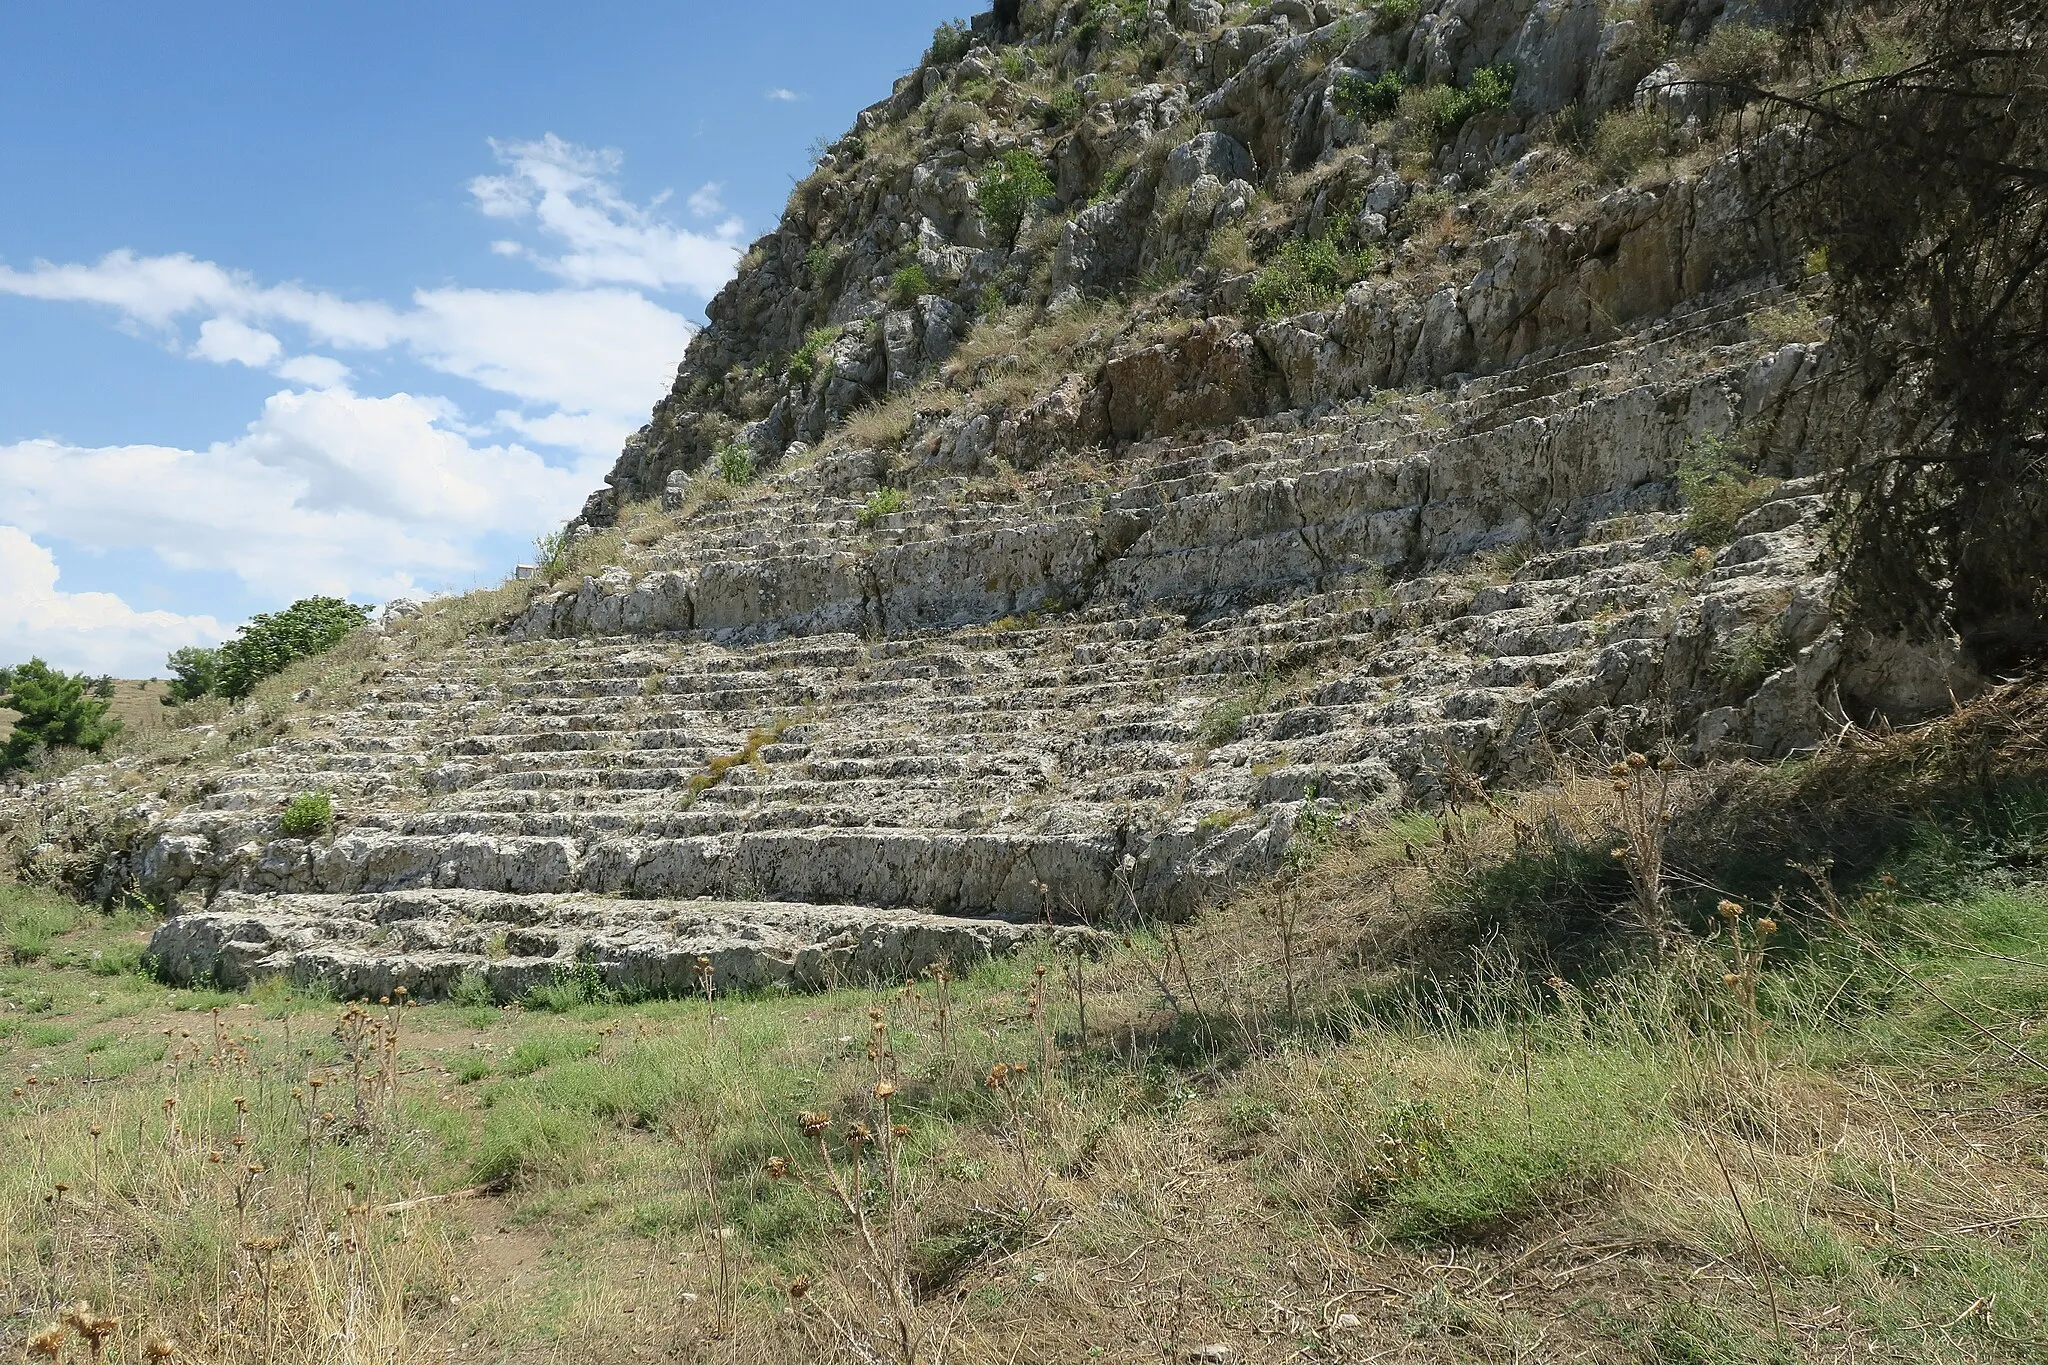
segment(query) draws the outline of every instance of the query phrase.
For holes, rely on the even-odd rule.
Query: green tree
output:
[[[1054,193],[1054,183],[1039,160],[1028,151],[1018,148],[1006,152],[989,163],[977,183],[977,197],[982,213],[998,238],[1006,245],[1013,246],[1024,217],[1038,202]]]
[[[1808,60],[1851,75],[1803,98],[1749,90],[1805,117],[1807,138],[1793,204],[1820,247],[1831,291],[1832,345],[1857,372],[1867,398],[1887,397],[1893,418],[1864,424],[1868,433],[1843,453],[1831,525],[1848,614],[1873,630],[1959,640],[1984,672],[2011,673],[2048,659],[2048,367],[2048,11],[2036,0],[1908,0],[1897,14],[1914,41],[1911,53],[1887,52],[1867,43],[1861,26],[1815,28]]]
[[[276,674],[294,662],[332,649],[353,631],[369,623],[369,610],[333,597],[316,597],[298,601],[281,613],[257,615],[241,628],[237,638],[220,647],[217,692],[231,700],[245,696],[263,679]]]
[[[173,651],[167,661],[167,668],[172,678],[164,705],[193,700],[213,693],[218,686],[221,664],[220,650],[201,647],[187,647]]]
[[[30,767],[41,752],[62,747],[73,747],[96,753],[121,730],[121,721],[107,715],[113,690],[112,680],[62,673],[38,658],[12,669],[0,669],[0,705],[19,713],[20,718],[5,746],[0,748],[0,773]]]

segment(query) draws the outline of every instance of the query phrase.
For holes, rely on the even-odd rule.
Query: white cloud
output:
[[[428,365],[531,403],[571,413],[602,415],[619,427],[613,450],[640,424],[667,387],[694,331],[683,318],[629,289],[567,290],[539,293],[446,288],[415,295],[416,311],[407,317],[408,344]]]
[[[377,399],[332,389],[274,394],[241,437],[199,451],[157,446],[82,448],[39,439],[0,448],[0,500],[13,523],[32,535],[56,536],[90,550],[149,549],[175,570],[232,572],[262,599],[284,601],[314,592],[373,599],[407,591],[418,581],[455,585],[502,568],[485,562],[479,543],[493,535],[529,536],[561,522],[599,480],[606,456],[586,457],[569,469],[551,466],[521,444],[479,446],[445,425],[446,403],[402,394]]]
[[[294,285],[266,287],[242,275],[188,257],[142,258],[121,250],[88,267],[42,265],[21,273],[0,266],[0,293],[107,304],[141,325],[166,328],[195,313],[206,313],[190,355],[221,363],[269,366],[284,349],[276,336],[252,326],[250,320],[298,326],[317,344],[369,352],[403,347],[427,365],[540,407],[606,418],[623,442],[665,390],[694,330],[685,318],[631,289],[488,290],[455,288],[417,291],[406,311],[375,303],[357,303]],[[326,357],[298,357],[277,368],[280,376],[298,382],[330,387],[347,379],[347,367]]]
[[[479,177],[469,184],[474,201],[485,215],[509,221],[533,220],[541,231],[567,248],[560,256],[522,247],[526,259],[576,285],[623,284],[659,290],[683,288],[708,298],[731,274],[741,253],[737,240],[743,228],[735,219],[721,224],[709,235],[675,227],[655,214],[662,201],[643,207],[626,200],[615,183],[623,159],[616,150],[583,148],[550,134],[538,141],[490,144],[508,174]]]
[[[187,254],[146,258],[124,248],[86,265],[39,262],[23,271],[0,265],[0,294],[110,306],[133,325],[173,335],[197,317],[197,339],[185,353],[214,362],[269,367],[293,382],[328,388],[348,381],[347,367],[323,356],[279,360],[287,346],[270,328],[297,328],[315,347],[372,352],[403,348],[432,368],[484,385],[542,410],[526,419],[603,417],[623,441],[662,393],[694,330],[682,315],[650,300],[640,289],[685,289],[707,296],[729,279],[739,256],[740,221],[728,217],[706,233],[679,229],[656,216],[661,201],[642,207],[625,200],[616,187],[619,153],[581,148],[550,135],[539,142],[492,144],[510,173],[476,179],[468,187],[482,212],[502,219],[531,220],[568,249],[554,257],[509,240],[493,243],[492,250],[527,259],[578,287],[543,291],[443,288],[415,292],[407,307],[354,299],[295,283],[273,284]],[[725,212],[717,183],[703,186],[687,200],[690,211],[704,218]]]
[[[710,218],[718,216],[726,211],[722,197],[723,185],[715,182],[705,184],[691,194],[686,202],[688,208],[692,215],[698,218]]]
[[[198,340],[191,353],[194,357],[220,364],[235,363],[254,368],[271,365],[284,350],[277,337],[231,318],[218,317],[207,320],[200,326]]]
[[[689,195],[687,211],[716,225],[686,231],[663,215],[666,196],[638,205],[618,190],[619,153],[582,149],[552,136],[536,142],[493,145],[505,171],[467,186],[483,215],[533,228],[547,251],[511,239],[490,244],[498,255],[531,261],[564,283],[540,290],[434,287],[397,302],[355,298],[296,282],[273,283],[193,255],[146,256],[120,249],[91,262],[0,266],[0,293],[111,308],[124,324],[195,360],[267,369],[293,387],[272,395],[240,435],[200,449],[0,440],[0,508],[16,539],[0,547],[0,650],[71,641],[70,665],[131,674],[157,671],[164,649],[222,635],[212,617],[136,612],[110,595],[58,593],[56,560],[34,540],[89,552],[148,550],[176,571],[233,573],[258,601],[279,604],[317,591],[367,600],[499,577],[506,538],[526,539],[570,517],[669,384],[694,330],[683,315],[649,296],[655,290],[712,294],[736,268],[742,224],[726,215],[717,183]],[[479,384],[513,400],[501,412],[468,420],[454,402],[424,392],[362,396],[347,357],[400,352],[433,371]]]
[[[764,97],[772,101],[793,103],[801,101],[804,97],[801,93],[785,88],[776,87],[764,92]]]
[[[16,664],[37,656],[64,670],[129,677],[162,676],[166,655],[181,646],[217,644],[231,633],[210,616],[185,616],[162,611],[137,612],[119,597],[108,593],[66,593],[58,590],[59,570],[52,554],[18,527],[0,524],[0,661]]]
[[[317,388],[334,388],[346,384],[353,374],[350,368],[334,358],[320,355],[305,355],[289,359],[276,366],[274,371],[278,376],[287,380]]]
[[[246,323],[265,320],[298,324],[326,342],[362,349],[382,349],[402,340],[403,324],[399,311],[383,304],[356,302],[294,284],[263,287],[249,275],[183,254],[164,257],[141,257],[123,248],[90,265],[38,263],[28,272],[0,266],[0,292],[47,300],[92,303],[116,308],[136,323],[169,331],[180,318],[199,313]]]
[[[576,451],[586,456],[601,458],[608,463],[615,458],[622,445],[621,434],[616,424],[605,418],[587,414],[553,413],[535,418],[509,409],[495,414],[496,425],[541,445]]]

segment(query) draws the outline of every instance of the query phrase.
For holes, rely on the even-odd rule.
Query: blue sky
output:
[[[319,591],[370,602],[497,581],[543,531],[571,516],[671,379],[690,332],[745,244],[772,226],[815,137],[836,135],[917,61],[936,23],[966,13],[972,0],[839,4],[591,3],[84,3],[10,9],[0,56],[0,414],[0,665],[38,654],[65,668],[152,677],[171,647],[220,640],[249,615]]]

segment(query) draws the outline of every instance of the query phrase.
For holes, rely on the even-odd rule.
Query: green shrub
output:
[[[808,385],[817,373],[818,364],[823,355],[838,339],[839,329],[835,327],[823,327],[814,330],[808,334],[803,344],[791,358],[788,369],[790,379],[799,384]]]
[[[899,307],[908,307],[924,296],[934,292],[929,275],[920,263],[912,263],[897,270],[891,279],[891,300]]]
[[[1420,14],[1419,0],[1383,0],[1374,10],[1374,27],[1381,32],[1390,32],[1412,25]]]
[[[1347,117],[1363,120],[1384,118],[1392,115],[1407,84],[1398,70],[1388,70],[1376,79],[1369,80],[1360,73],[1347,73],[1338,83],[1335,94],[1336,108]]]
[[[1503,63],[1478,69],[1464,92],[1465,99],[1459,122],[1476,114],[1511,107],[1516,72],[1511,64]]]
[[[220,647],[217,690],[230,700],[246,696],[259,682],[282,671],[295,661],[329,651],[354,631],[366,625],[371,617],[368,609],[336,598],[322,596],[299,600],[281,613],[257,615],[241,628],[237,638]]]
[[[121,730],[123,723],[107,714],[113,693],[113,681],[63,673],[37,658],[17,667],[0,670],[0,705],[20,714],[4,747],[0,747],[0,774],[32,766],[46,752],[61,748],[73,748],[97,754]]]
[[[811,288],[818,291],[824,289],[838,268],[842,256],[827,244],[820,242],[812,245],[807,251],[805,257],[805,272]]]
[[[1436,188],[1411,194],[1396,216],[1396,228],[1405,236],[1428,229],[1451,206],[1453,197],[1447,190]]]
[[[495,993],[487,975],[480,971],[472,969],[459,973],[450,984],[448,997],[451,1003],[471,1008],[493,1006],[496,1002]]]
[[[533,988],[528,992],[524,1002],[530,1008],[556,1013],[564,1013],[585,1005],[609,1001],[613,996],[600,971],[593,962],[579,961],[572,965],[557,967],[550,982]]]
[[[973,45],[971,30],[964,21],[954,20],[942,24],[935,30],[932,42],[926,56],[926,63],[932,65],[947,65],[957,62],[966,55]]]
[[[1671,123],[1661,112],[1653,109],[1634,109],[1613,112],[1604,117],[1595,129],[1591,139],[1590,158],[1595,169],[1605,179],[1616,182],[1624,181],[1642,165],[1668,152],[1673,134]]]
[[[754,454],[750,448],[738,441],[731,441],[721,447],[716,458],[715,468],[719,479],[731,487],[743,487],[753,482],[757,473]]]
[[[1346,287],[1366,275],[1377,261],[1371,248],[1350,249],[1341,244],[1334,230],[1315,240],[1294,239],[1282,248],[1277,258],[1258,272],[1251,287],[1250,300],[1255,311],[1267,317],[1291,316],[1331,303],[1341,296]]]
[[[167,669],[172,678],[164,704],[169,705],[193,700],[212,694],[217,690],[221,664],[220,652],[216,649],[200,647],[185,647],[172,652],[167,659]]]
[[[1756,86],[1777,67],[1781,42],[1775,33],[1745,23],[1722,23],[1714,28],[1693,54],[1688,64],[1697,79],[1734,86]]]
[[[1104,36],[1120,27],[1124,21],[1142,20],[1145,14],[1145,0],[1091,0],[1086,12],[1072,30],[1072,39],[1076,46],[1084,50],[1090,49]]]
[[[1769,676],[1792,661],[1796,651],[1779,618],[1765,624],[1745,630],[1715,654],[1710,664],[1710,674],[1730,696],[1747,697]]]
[[[295,838],[312,838],[326,833],[332,826],[334,812],[331,797],[325,793],[306,793],[293,798],[286,808],[280,820],[280,830],[285,836]]]
[[[907,497],[903,490],[892,487],[884,487],[875,490],[857,515],[857,523],[863,528],[871,527],[882,517],[901,511],[907,502]]]
[[[1078,89],[1070,86],[1062,90],[1047,103],[1046,121],[1050,127],[1070,127],[1079,123],[1087,107],[1086,99]]]
[[[1028,151],[1020,148],[1007,151],[987,165],[977,184],[978,199],[983,215],[1000,240],[1013,246],[1023,219],[1033,206],[1054,193],[1054,183],[1039,160]]]
[[[1703,544],[1716,545],[1728,543],[1742,517],[1762,503],[1775,488],[1779,480],[1755,473],[1749,466],[1742,443],[1710,434],[1698,440],[1681,462],[1678,472],[1679,488],[1689,510],[1688,528]]]
[[[1472,116],[1511,106],[1515,70],[1508,63],[1476,70],[1470,83],[1462,89],[1446,85],[1413,87],[1399,93],[1397,108],[1401,122],[1405,125],[1411,141],[1428,148],[1451,138]]]

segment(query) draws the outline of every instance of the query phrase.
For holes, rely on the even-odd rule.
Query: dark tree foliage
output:
[[[1860,370],[1868,398],[1886,397],[1903,419],[1895,435],[1848,458],[1834,522],[1843,583],[1853,614],[1878,630],[1958,635],[1980,667],[1998,671],[2048,658],[2048,43],[2048,8],[2038,0],[1912,0],[1883,18],[1904,43],[1895,48],[1850,24],[1809,38],[1814,55],[1839,71],[1845,58],[1863,67],[1810,99],[1790,101],[1804,114],[1814,160],[1793,199],[1823,249],[1834,294],[1835,339]]]
[[[68,746],[96,753],[123,728],[119,719],[107,716],[114,687],[110,679],[71,675],[51,668],[39,658],[17,667],[0,670],[0,705],[20,714],[6,745],[0,748],[0,773],[31,767],[41,753]]]
[[[300,600],[281,613],[257,615],[241,628],[237,638],[220,647],[216,691],[230,699],[244,697],[263,679],[278,673],[294,661],[331,650],[353,631],[369,623],[369,610],[329,596]]]
[[[218,685],[221,663],[220,650],[200,647],[187,647],[171,652],[166,663],[172,679],[164,705],[193,700],[213,693]]]

